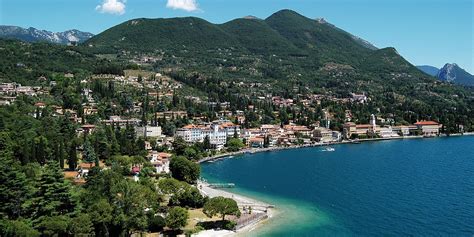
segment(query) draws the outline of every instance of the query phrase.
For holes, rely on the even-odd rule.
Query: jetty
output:
[[[235,186],[235,184],[233,183],[210,183],[207,185],[211,188],[217,188],[215,189],[224,188],[234,188]]]

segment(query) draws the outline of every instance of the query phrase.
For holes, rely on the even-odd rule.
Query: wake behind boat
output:
[[[335,148],[331,147],[327,147],[321,151],[326,151],[331,152],[335,151]]]

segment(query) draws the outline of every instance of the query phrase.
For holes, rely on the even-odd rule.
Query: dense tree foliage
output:
[[[166,226],[172,229],[178,229],[184,227],[187,223],[188,215],[188,211],[184,208],[178,207],[174,207],[169,210],[167,217],[166,215]]]
[[[240,216],[241,214],[236,202],[236,201],[230,198],[220,197],[216,197],[209,199],[209,200],[204,206],[203,211],[208,217],[212,217],[216,215],[221,215],[223,221],[224,220],[226,215],[231,215]]]
[[[193,162],[182,156],[176,156],[171,159],[170,166],[170,170],[174,179],[175,177],[177,180],[184,181],[191,184],[196,182],[200,175],[200,168],[199,164]]]

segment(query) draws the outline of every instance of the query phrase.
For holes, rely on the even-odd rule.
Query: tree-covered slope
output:
[[[352,36],[328,24],[319,22],[306,17],[290,10],[282,10],[269,17],[264,21],[289,41],[299,48],[304,50],[310,55],[314,53],[324,62],[337,61],[352,64],[356,64],[361,57],[367,55],[371,50],[363,46],[353,39]]]
[[[351,35],[329,24],[310,19],[290,10],[282,10],[263,20],[248,18],[237,19],[220,25],[210,23],[204,20],[192,17],[163,19],[134,19],[115,26],[91,38],[85,44],[97,49],[110,49],[143,52],[158,50],[194,50],[205,52],[209,50],[224,49],[232,49],[245,54],[249,51],[258,54],[265,54],[280,53],[300,57],[309,57],[314,61],[322,60],[323,62],[336,61],[355,63],[362,53],[364,55],[371,51]]]
[[[372,51],[361,63],[361,68],[368,71],[372,72],[387,73],[410,73],[422,77],[428,77],[423,74],[414,66],[403,58],[396,50],[395,48],[390,47]]]
[[[252,52],[266,54],[290,53],[301,52],[294,45],[269,26],[264,20],[256,19],[240,18],[242,19],[236,19],[221,25],[220,26],[223,30],[229,33],[233,37],[238,40],[241,45]]]
[[[43,76],[49,77],[53,73],[81,73],[85,74],[93,72],[108,72],[120,73],[120,68],[109,61],[104,59],[100,59],[80,47],[72,47],[55,44],[45,43],[30,43],[14,40],[8,40],[0,39],[0,71],[0,80],[18,82],[24,84],[35,84],[38,77]]]
[[[188,50],[206,50],[239,45],[237,41],[216,25],[210,23],[202,19],[190,17],[184,18],[156,19],[137,19],[128,21],[113,27],[92,38],[86,42],[86,45],[92,45],[98,48],[111,48],[123,50],[127,50],[144,51],[165,49]]]

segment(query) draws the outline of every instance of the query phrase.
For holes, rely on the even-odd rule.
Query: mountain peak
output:
[[[20,27],[16,26],[5,26],[1,25],[0,28],[0,38],[16,39],[28,42],[40,42],[38,41],[46,42],[63,44],[67,44],[73,41],[76,42],[82,42],[92,37],[94,35],[87,32],[83,32],[76,29],[69,30],[62,32],[53,32],[45,30],[40,30],[33,27],[25,28]]]
[[[474,76],[470,74],[460,67],[455,63],[446,63],[439,71],[437,75],[436,76],[441,80],[453,83],[471,86],[474,86]]]
[[[455,63],[447,63],[442,67],[445,68],[460,67]]]
[[[278,11],[273,14],[266,19],[277,18],[306,18],[306,17],[300,14],[295,11],[288,9],[285,9]]]
[[[252,15],[250,15],[242,17],[242,19],[254,20],[258,20],[261,19],[257,17]]]

